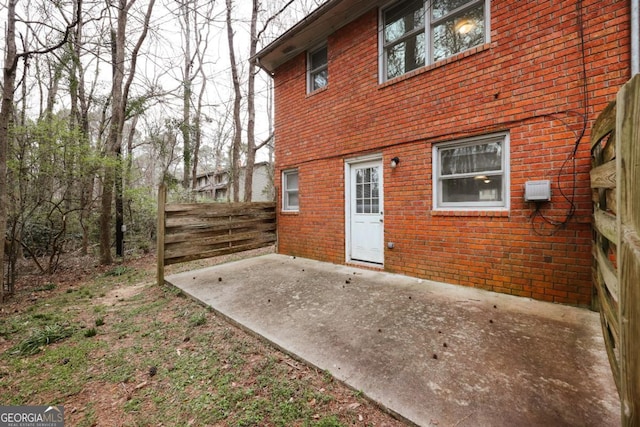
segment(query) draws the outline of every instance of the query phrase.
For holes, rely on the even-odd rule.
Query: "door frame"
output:
[[[379,267],[384,267],[384,221],[382,226],[383,258],[382,263],[369,262],[351,259],[351,195],[352,191],[351,172],[352,167],[365,163],[376,161],[380,162],[380,190],[381,212],[384,212],[384,166],[383,157],[381,153],[376,153],[345,159],[344,167],[345,199],[344,209],[345,209],[345,263],[369,265]]]

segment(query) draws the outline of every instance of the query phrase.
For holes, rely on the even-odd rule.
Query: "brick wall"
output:
[[[337,263],[345,263],[345,159],[368,153],[381,153],[384,167],[385,241],[395,242],[395,248],[385,252],[384,270],[408,275],[562,303],[588,305],[591,297],[591,202],[588,176],[590,167],[588,130],[594,118],[629,77],[629,1],[583,1],[589,125],[574,162],[566,161],[581,130],[584,107],[581,50],[575,2],[496,0],[491,2],[491,42],[381,85],[378,81],[377,10],[366,14],[329,37],[329,86],[310,95],[306,94],[304,54],[281,66],[275,74],[277,187],[281,169],[298,167],[300,183],[300,212],[279,214],[279,252]],[[445,212],[432,210],[432,144],[497,131],[510,131],[510,212]],[[526,180],[551,179],[553,199],[542,206],[542,214],[555,221],[564,221],[571,204],[560,193],[575,201],[575,214],[565,227],[556,229],[538,219],[532,220],[534,205],[523,201]],[[395,170],[387,166],[394,155],[402,160]]]

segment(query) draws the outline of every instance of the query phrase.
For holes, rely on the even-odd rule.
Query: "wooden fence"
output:
[[[591,186],[593,191],[594,213],[593,277],[596,293],[595,305],[599,307],[607,353],[621,402],[622,426],[640,426],[640,74],[636,76],[621,88],[615,101],[609,104],[596,120],[591,133],[591,149],[592,157]]]
[[[274,202],[247,203],[206,203],[184,204],[166,204],[166,188],[161,185],[158,195],[157,266],[157,279],[159,284],[164,284],[164,267],[168,265],[202,259],[269,246],[276,242],[276,215]]]

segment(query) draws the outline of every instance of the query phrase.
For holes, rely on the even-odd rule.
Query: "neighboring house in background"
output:
[[[619,87],[630,78],[631,42],[630,38],[631,6],[629,1],[571,0],[562,2],[507,0],[416,0],[394,1],[330,0],[256,55],[259,65],[273,75],[275,91],[276,185],[278,192],[278,252],[336,263],[356,264],[417,277],[568,304],[589,305],[592,294],[590,155],[589,131],[595,117],[613,99]]]
[[[231,175],[229,169],[220,171],[204,173],[197,176],[197,184],[196,191],[199,195],[219,201],[233,201],[233,186],[230,179]],[[254,165],[253,177],[252,202],[274,201],[273,171],[271,164],[267,162],[259,162]],[[244,200],[245,166],[240,169],[239,198],[240,202]]]

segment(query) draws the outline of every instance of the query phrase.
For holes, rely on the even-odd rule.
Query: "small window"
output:
[[[381,25],[383,29],[381,37],[381,49],[383,57],[382,71],[383,81],[397,77],[423,66],[446,58],[489,41],[488,21],[489,0],[405,0],[394,4],[381,12]]]
[[[282,211],[299,211],[299,193],[298,174],[298,170],[293,170],[283,171],[282,176],[283,199],[282,204]]]
[[[328,56],[327,45],[312,51],[308,55],[308,93],[312,92],[327,86],[328,82]]]
[[[509,141],[508,134],[493,135],[434,145],[433,155],[434,209],[508,209],[509,193]]]

